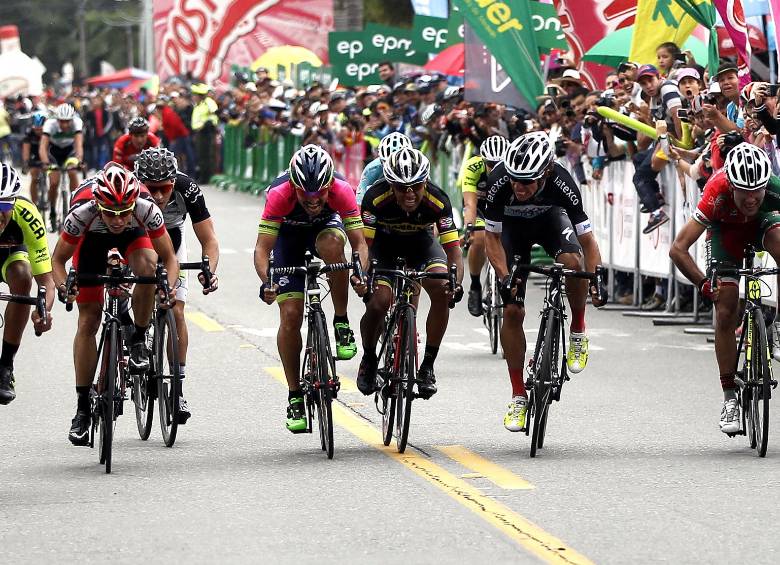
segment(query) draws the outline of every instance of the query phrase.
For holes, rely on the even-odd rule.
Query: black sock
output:
[[[148,326],[143,327],[136,324],[134,324],[134,333],[132,339],[133,342],[136,343],[144,340]]]
[[[85,412],[90,412],[90,401],[89,394],[91,387],[90,385],[85,385],[81,386],[76,386],[77,398],[77,410]]]
[[[481,290],[481,285],[480,276],[479,274],[475,275],[471,274],[470,276],[471,280],[470,288],[473,290]]]
[[[303,395],[301,390],[298,390],[294,391],[288,391],[288,402],[291,401],[296,398],[303,398]]]
[[[333,321],[334,325],[338,323],[342,323],[349,324],[348,316],[346,314],[342,316],[334,315]]]
[[[375,348],[367,345],[364,342],[363,347],[363,358],[364,358],[370,361],[376,361],[377,359]]]
[[[425,347],[425,351],[423,360],[421,364],[429,367],[432,367],[438,354],[439,348],[438,346],[426,345]]]
[[[19,348],[19,344],[12,344],[3,339],[2,344],[2,349],[0,353],[0,365],[7,367],[13,370],[13,364],[14,358]]]

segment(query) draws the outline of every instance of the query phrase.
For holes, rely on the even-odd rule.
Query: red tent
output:
[[[123,88],[134,82],[142,79],[147,80],[154,75],[140,69],[132,68],[127,68],[116,72],[106,75],[92,77],[86,80],[87,84],[93,87]]]
[[[463,43],[457,43],[442,51],[427,63],[424,66],[425,69],[431,71],[437,71],[447,75],[460,76],[464,75],[465,57],[465,47]]]

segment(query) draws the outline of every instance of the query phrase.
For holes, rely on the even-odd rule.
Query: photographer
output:
[[[755,109],[756,117],[766,129],[769,134],[776,137],[775,144],[780,147],[780,138],[777,137],[780,132],[780,120],[776,117],[779,85],[766,83],[753,83],[753,95],[755,103]]]

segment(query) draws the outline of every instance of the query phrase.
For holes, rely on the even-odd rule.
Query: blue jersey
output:
[[[356,196],[358,204],[361,204],[364,196],[368,188],[379,180],[384,179],[382,164],[379,158],[377,157],[364,168],[357,190]]]

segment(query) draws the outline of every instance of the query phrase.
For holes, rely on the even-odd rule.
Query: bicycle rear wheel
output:
[[[560,330],[557,315],[553,310],[547,310],[541,355],[535,368],[534,393],[534,412],[532,436],[530,455],[533,459],[536,455],[537,449],[543,448],[550,401],[551,390],[556,371],[558,343],[560,334]]]
[[[399,316],[399,324],[398,328],[400,333],[399,344],[397,351],[399,372],[398,393],[396,403],[396,443],[398,452],[403,453],[407,447],[412,408],[412,402],[415,396],[414,388],[417,376],[417,361],[415,315],[414,308],[410,306],[403,309]]]
[[[154,319],[153,356],[154,377],[157,381],[157,392],[159,419],[164,442],[167,447],[172,447],[176,439],[179,421],[179,399],[181,387],[181,376],[179,363],[178,340],[175,321],[172,310],[157,310]]]
[[[315,400],[322,450],[326,452],[328,459],[332,459],[334,454],[334,445],[332,411],[333,388],[335,379],[335,369],[330,347],[324,315],[322,312],[317,312],[315,322],[317,341],[317,381],[315,385]]]
[[[117,324],[111,323],[106,326],[102,340],[103,346],[100,370],[96,384],[97,395],[98,439],[99,447],[98,451],[100,463],[105,465],[105,472],[110,475],[112,468],[112,446],[115,427],[115,396],[118,390],[120,377],[119,360],[121,345],[119,334],[120,330]]]
[[[771,370],[769,360],[769,351],[765,320],[763,314],[760,309],[756,309],[753,314],[754,333],[753,344],[753,370],[749,384],[751,391],[751,414],[757,453],[761,457],[765,457],[768,445],[769,421],[769,401],[771,397]]]

